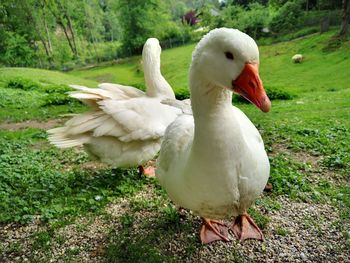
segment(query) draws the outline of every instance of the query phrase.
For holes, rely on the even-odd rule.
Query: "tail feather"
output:
[[[72,135],[68,133],[68,129],[65,127],[59,127],[61,128],[57,128],[51,129],[47,131],[49,135],[48,138],[49,142],[59,148],[69,148],[78,146],[82,146],[84,144],[89,142],[91,137],[89,134],[86,134]]]

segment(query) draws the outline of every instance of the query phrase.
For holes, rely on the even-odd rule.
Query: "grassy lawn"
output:
[[[270,158],[272,191],[264,193],[249,211],[263,231],[266,239],[264,243],[251,241],[241,244],[236,241],[229,243],[216,243],[206,246],[200,244],[198,238],[200,219],[188,211],[178,211],[155,180],[139,176],[136,169],[114,169],[91,161],[82,149],[60,150],[48,144],[45,130],[49,121],[55,126],[60,125],[67,115],[87,110],[81,104],[66,98],[67,84],[78,84],[94,87],[100,82],[114,82],[131,85],[143,86],[143,77],[139,57],[134,57],[120,64],[64,73],[34,69],[12,68],[0,68],[0,262],[18,262],[26,259],[32,262],[86,262],[261,262],[267,259],[294,262],[307,259],[311,262],[348,262],[350,254],[350,43],[346,42],[341,48],[327,54],[321,50],[333,32],[282,43],[260,47],[261,61],[261,76],[268,89],[282,91],[294,97],[288,100],[274,100],[271,113],[261,114],[254,106],[240,102],[236,103],[257,126],[261,132]],[[176,91],[187,88],[187,74],[194,44],[163,51],[162,56],[162,72]],[[305,54],[305,61],[301,64],[292,64],[291,57],[297,53]],[[286,255],[279,253],[282,248]]]

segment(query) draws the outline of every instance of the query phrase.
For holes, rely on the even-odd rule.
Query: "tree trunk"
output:
[[[53,52],[52,45],[50,37],[49,30],[47,25],[46,18],[45,6],[43,5],[41,6],[43,13],[43,18],[44,26],[47,38],[47,41],[48,49],[50,52],[51,53]]]
[[[343,0],[343,4],[342,19],[341,28],[339,34],[340,37],[344,37],[347,35],[348,31],[348,29],[350,21],[350,0]]]
[[[44,47],[46,55],[47,55],[48,60],[50,63],[50,65],[52,61],[52,57],[50,51],[46,42],[41,36],[40,39]]]
[[[78,53],[75,39],[75,35],[73,29],[72,23],[70,18],[68,14],[65,14],[65,16],[68,22],[68,26],[71,33],[73,48],[74,46],[74,52],[73,52],[76,58],[77,56],[78,58]]]
[[[63,30],[69,45],[72,52],[74,56],[77,56],[76,51],[69,36],[67,29],[62,21],[57,21],[57,24],[60,25]]]

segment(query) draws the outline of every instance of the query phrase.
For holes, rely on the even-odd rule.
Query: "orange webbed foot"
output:
[[[147,163],[148,166],[146,167],[142,165],[139,165],[138,168],[139,173],[144,175],[148,177],[155,177],[155,161],[152,160],[148,162]]]
[[[229,229],[227,225],[218,221],[209,219],[203,218],[203,221],[200,232],[200,237],[202,244],[207,244],[212,242],[215,241],[221,240],[226,242],[230,241],[228,235],[228,229]]]
[[[246,213],[245,213],[241,215],[240,215],[236,218],[234,223],[231,227],[231,229],[237,238],[242,242],[247,239],[251,239],[264,240],[262,231],[259,228],[250,216]]]

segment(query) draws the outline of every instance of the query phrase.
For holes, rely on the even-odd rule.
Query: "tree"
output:
[[[272,18],[270,22],[270,28],[272,32],[279,33],[283,33],[298,28],[299,25],[300,27],[300,19],[303,13],[300,2],[298,1],[295,1],[291,2],[286,2],[278,11]]]
[[[140,53],[143,45],[147,38],[152,37],[156,37],[160,39],[163,39],[172,32],[169,32],[175,27],[162,1],[160,0],[135,0],[131,1],[127,0],[119,0],[119,20],[123,29],[123,36],[122,40],[124,52],[131,54]]]
[[[344,37],[347,36],[349,24],[350,22],[350,0],[343,0],[342,17],[341,28],[339,34],[340,37]]]

